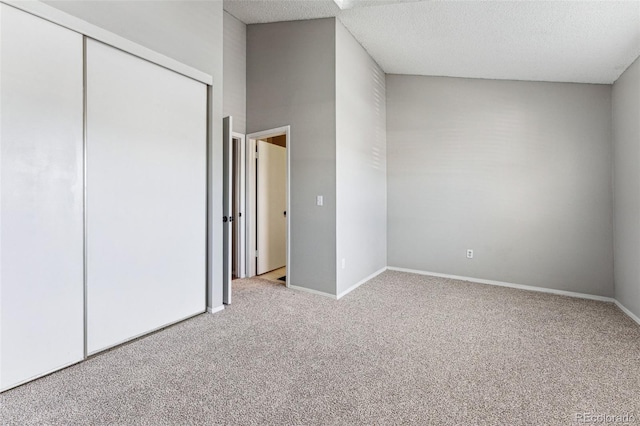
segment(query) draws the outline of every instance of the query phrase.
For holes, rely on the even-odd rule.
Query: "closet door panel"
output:
[[[206,85],[97,42],[88,39],[87,48],[87,228],[88,352],[94,353],[182,319],[205,311],[206,177]]]
[[[83,232],[83,36],[6,5],[0,5],[0,341],[0,389],[4,389],[84,359]]]

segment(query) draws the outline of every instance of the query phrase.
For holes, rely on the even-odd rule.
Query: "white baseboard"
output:
[[[618,307],[621,310],[633,320],[640,325],[640,318],[623,305],[618,300],[614,300],[614,302]]]
[[[221,306],[214,308],[207,307],[207,312],[211,314],[213,314],[221,311],[225,309],[224,305],[221,305]]]
[[[338,300],[365,283],[382,273],[387,270],[387,267],[385,267],[381,269],[368,276],[355,284],[344,291],[338,294],[336,297]]]
[[[288,288],[295,290],[306,292],[313,294],[322,296],[334,299],[335,301],[336,297],[336,296],[331,294],[303,287],[291,285]]]
[[[617,301],[610,297],[601,296],[575,292],[538,287],[505,282],[468,277],[445,274],[411,269],[394,267],[389,267],[386,269],[390,270],[439,277],[490,285],[512,288],[524,290],[540,292],[592,300],[614,303]]]

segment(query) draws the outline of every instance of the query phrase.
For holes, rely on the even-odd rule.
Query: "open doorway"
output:
[[[286,284],[286,134],[272,137],[256,139],[256,218],[257,222],[256,227],[256,275],[272,280],[279,280]]]
[[[290,267],[290,227],[291,219],[289,186],[290,176],[290,145],[289,126],[288,126],[247,135],[247,206],[247,276],[259,276],[288,286],[291,280]]]
[[[255,133],[245,136],[232,131],[233,117],[225,117],[223,121],[223,298],[223,304],[231,304],[233,279],[259,275],[288,287],[291,281],[290,226],[290,126]]]
[[[247,261],[246,234],[246,149],[245,136],[232,131],[233,121],[232,117],[224,117],[223,123],[223,234],[223,304],[231,304],[232,298],[232,279],[245,278]]]

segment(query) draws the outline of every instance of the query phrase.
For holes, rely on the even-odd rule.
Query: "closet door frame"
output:
[[[209,86],[213,86],[213,77],[206,73],[125,38],[53,7],[45,3],[38,1],[10,0],[0,0],[0,2],[65,28],[133,55],[188,77]]]

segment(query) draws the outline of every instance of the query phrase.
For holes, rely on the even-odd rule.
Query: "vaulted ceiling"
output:
[[[246,24],[333,17],[337,17],[387,73],[498,79],[612,84],[640,54],[640,0],[615,1],[459,1],[365,0],[224,0],[224,9]]]

